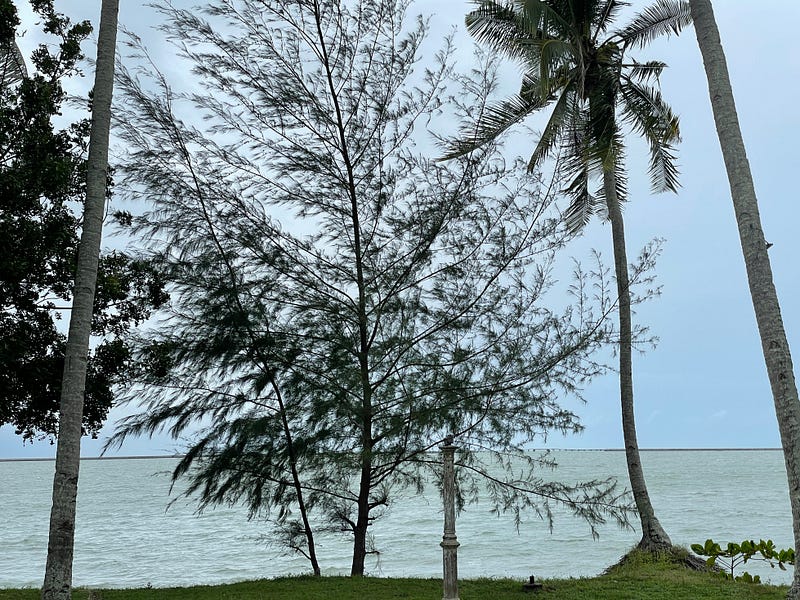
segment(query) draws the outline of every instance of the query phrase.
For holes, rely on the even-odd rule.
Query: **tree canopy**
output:
[[[538,470],[544,462],[522,451],[551,431],[578,431],[578,417],[557,402],[605,369],[590,354],[609,336],[606,317],[614,301],[582,271],[572,287],[574,304],[555,310],[548,301],[552,261],[566,240],[549,182],[506,164],[498,141],[447,165],[434,161],[437,123],[472,122],[497,85],[489,57],[469,77],[454,73],[450,39],[425,69],[416,64],[426,42],[427,20],[407,18],[407,4],[386,1],[350,3],[317,0],[270,4],[245,0],[210,3],[201,14],[162,4],[163,34],[174,43],[203,85],[202,92],[178,91],[154,65],[119,75],[120,109],[116,116],[128,151],[121,188],[128,198],[150,202],[150,209],[133,222],[145,256],[165,275],[173,302],[137,341],[139,380],[127,396],[144,402],[144,410],[124,421],[111,443],[163,430],[188,438],[187,454],[173,475],[189,477],[188,494],[198,494],[202,506],[241,500],[254,512],[272,514],[291,547],[309,556],[316,569],[313,526],[346,531],[354,536],[352,574],[363,574],[370,527],[400,488],[420,486],[436,461],[428,455],[451,432],[462,449],[462,491],[472,490],[491,462],[506,470],[506,476],[487,480],[499,505],[549,512],[551,502],[563,502],[594,525],[610,516],[625,522],[624,496],[610,479],[573,485],[545,482]],[[134,38],[135,56],[147,58],[146,49]]]
[[[88,121],[81,120],[60,128],[54,123],[69,99],[62,84],[66,79],[78,76],[82,57],[81,44],[91,31],[89,22],[74,23],[54,10],[51,2],[38,2],[33,5],[42,17],[44,31],[57,39],[56,47],[40,46],[31,57],[30,69],[18,69],[14,78],[3,78],[3,92],[0,102],[0,251],[4,258],[0,270],[0,424],[10,424],[27,440],[56,435],[65,339],[58,322],[64,309],[69,311],[85,187]],[[113,384],[123,375],[127,350],[121,334],[132,324],[144,321],[150,308],[165,300],[158,277],[149,265],[117,251],[102,256],[93,332],[106,337],[95,348],[89,365],[83,426],[85,433],[95,434],[104,420],[113,400]],[[0,4],[3,38],[0,43],[21,61],[14,39],[18,21],[13,3],[3,0]]]

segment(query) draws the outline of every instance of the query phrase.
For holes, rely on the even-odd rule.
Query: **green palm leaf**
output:
[[[12,41],[0,48],[0,89],[4,89],[19,82],[28,75],[24,59],[16,43]]]
[[[557,167],[558,180],[566,180],[570,182],[560,190],[571,202],[562,217],[569,232],[575,233],[581,230],[598,210],[603,207],[598,195],[592,195],[589,190],[589,185],[594,175],[602,170],[602,165],[596,160],[590,158],[589,148],[591,135],[586,114],[576,109],[570,116],[569,125],[564,127],[560,141],[561,155]]]
[[[582,230],[596,213],[601,204],[596,196],[592,196],[588,191],[589,177],[588,171],[584,169],[581,173],[577,174],[568,187],[562,190],[566,195],[572,199],[562,217],[567,229],[571,233],[576,233]]]
[[[640,63],[635,60],[628,66],[626,76],[632,80],[643,83],[658,79],[668,64],[660,61],[648,61],[644,63]]]
[[[555,105],[548,121],[534,150],[528,163],[528,170],[533,171],[548,157],[552,155],[553,151],[559,144],[567,130],[572,127],[576,114],[576,103],[575,92],[568,87],[561,95]]]
[[[599,34],[607,32],[610,27],[614,22],[622,9],[630,3],[617,0],[608,0],[602,5],[598,5],[596,9],[596,16],[593,20],[595,30],[595,34],[592,39],[593,43],[597,42]]]
[[[517,95],[488,107],[475,124],[461,132],[457,140],[450,142],[440,160],[446,160],[462,156],[495,139],[508,129],[532,113],[542,108],[550,102],[549,98],[524,97]]]
[[[681,30],[692,22],[689,3],[682,0],[658,0],[654,4],[646,8],[640,13],[624,28],[618,32],[618,36],[627,46],[643,47],[656,38],[664,35],[679,34]]]
[[[535,39],[537,31],[534,24],[532,32],[530,23],[525,21],[522,17],[512,6],[495,2],[491,0],[483,0],[476,3],[479,7],[468,13],[465,19],[465,24],[468,32],[477,40],[484,43],[514,59],[526,60],[531,58],[530,50],[522,46],[521,41]]]
[[[574,45],[567,41],[555,39],[546,39],[523,45],[532,47],[538,59],[539,69],[539,78],[543,87],[551,90],[559,88],[566,84],[566,73],[572,70],[572,65],[576,63],[575,49]]]
[[[531,24],[531,31],[543,32],[545,36],[563,37],[571,28],[569,17],[570,11],[569,2],[536,0],[516,0],[521,16],[526,22]]]
[[[647,140],[650,148],[650,158],[649,173],[652,189],[657,192],[676,191],[679,186],[676,158],[672,144],[680,140],[679,120],[666,103],[657,89],[628,80],[620,88],[622,116],[634,129]]]

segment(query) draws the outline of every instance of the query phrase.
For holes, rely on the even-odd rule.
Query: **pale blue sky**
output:
[[[781,445],[750,299],[726,177],[712,118],[705,79],[693,31],[688,29],[681,37],[658,41],[638,57],[663,59],[670,67],[662,79],[662,92],[681,119],[683,142],[679,148],[682,189],[678,195],[651,196],[646,175],[646,147],[632,139],[629,145],[630,200],[625,212],[629,255],[633,256],[652,237],[667,239],[657,270],[663,295],[639,309],[637,319],[649,325],[660,340],[658,348],[635,358],[634,369],[638,432],[640,447],[776,447]],[[794,231],[800,212],[795,179],[800,171],[800,117],[795,104],[800,76],[800,55],[795,48],[800,5],[793,0],[717,0],[715,7],[760,204],[766,238],[775,245],[769,251],[790,345],[800,353],[800,275],[795,262],[800,253],[800,236]],[[571,405],[581,416],[587,431],[578,436],[551,436],[548,446],[564,448],[622,447],[617,383],[613,375],[595,381],[585,392],[587,405]],[[463,32],[463,17],[472,5],[464,0],[417,0],[416,10],[424,13],[435,11],[431,36],[440,37],[453,25],[460,27],[459,46],[466,67],[471,57],[471,41]],[[45,441],[23,446],[9,426],[0,428],[0,457],[37,457],[53,455],[54,448]],[[605,224],[593,222],[569,252],[586,260],[592,247],[611,257],[610,232]],[[138,2],[122,2],[121,23],[145,36],[152,14]],[[120,454],[157,454],[174,451],[176,444],[167,438],[126,442]],[[100,1],[56,0],[57,8],[73,17],[97,20]],[[536,140],[515,139],[513,152],[529,155]],[[83,455],[97,455],[102,442],[84,439]],[[509,92],[516,88],[519,78],[512,64],[506,70]],[[120,411],[114,409],[103,433],[111,431]],[[755,26],[766,12],[772,17],[769,28]],[[634,1],[634,11],[650,3]]]

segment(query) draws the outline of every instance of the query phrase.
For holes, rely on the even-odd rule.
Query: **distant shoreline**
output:
[[[748,448],[640,448],[639,452],[692,452],[713,451],[718,452],[722,451],[726,452],[731,451],[781,451],[783,448],[746,447]],[[551,450],[578,452],[621,452],[625,450],[624,448],[572,449],[554,449]]]
[[[640,452],[727,452],[750,451],[781,451],[783,448],[765,448],[752,447],[748,448],[640,448]],[[176,459],[184,458],[185,454],[159,455],[115,456],[93,456],[81,457],[81,461],[122,460]],[[552,448],[548,450],[563,452],[623,452],[625,448],[589,448],[585,449],[563,448]],[[31,462],[54,461],[54,457],[14,457],[10,458],[0,458],[0,462]],[[543,451],[549,449],[538,448],[533,451]]]
[[[182,458],[186,455],[182,454],[175,454],[169,455],[165,454],[163,455],[148,455],[126,456],[87,456],[81,457],[81,461],[123,460],[157,459]],[[55,461],[55,457],[21,457],[17,458],[0,458],[0,462],[32,462]]]

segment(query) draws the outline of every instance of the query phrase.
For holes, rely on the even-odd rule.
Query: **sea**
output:
[[[171,587],[277,577],[311,572],[307,560],[276,545],[269,520],[249,517],[244,506],[224,506],[197,514],[197,503],[170,491],[170,472],[177,458],[83,459],[79,483],[73,585],[90,588]],[[688,546],[711,538],[718,542],[771,539],[781,548],[792,546],[791,514],[782,452],[775,450],[652,450],[642,452],[642,462],[655,512],[674,543]],[[511,514],[494,513],[488,500],[466,506],[457,516],[458,566],[460,578],[497,577],[526,578],[580,577],[595,576],[614,563],[641,538],[639,532],[609,523],[598,528],[599,538],[594,539],[587,524],[563,511],[557,511],[552,529],[535,514],[525,515],[518,525]],[[0,462],[0,588],[40,587],[44,572],[54,462],[23,460]],[[408,491],[396,497],[385,516],[374,523],[372,533],[376,553],[368,557],[367,574],[382,577],[441,577],[443,515],[440,495],[433,485],[421,495]],[[626,474],[624,451],[556,451],[552,454],[559,466],[554,475],[565,483],[616,475],[624,485]],[[317,548],[323,574],[347,574],[350,562],[350,540],[340,533],[319,534]],[[790,583],[791,572],[750,562],[744,569],[772,583]]]

